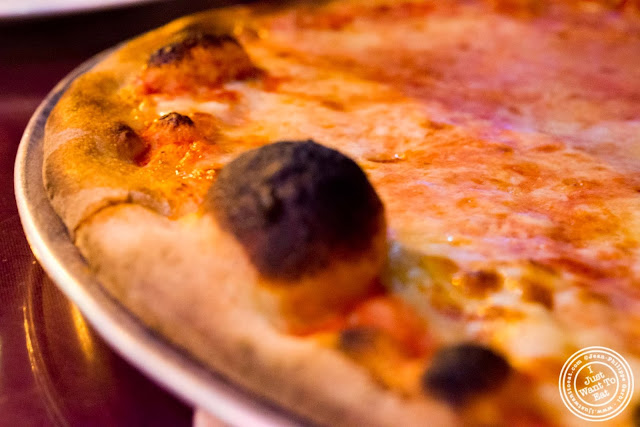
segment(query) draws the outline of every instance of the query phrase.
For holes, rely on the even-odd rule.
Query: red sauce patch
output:
[[[357,307],[346,317],[346,326],[351,327],[358,327],[362,326],[373,327],[383,331],[400,344],[410,357],[420,357],[428,353],[432,347],[432,342],[425,325],[414,309],[402,300],[393,296],[385,295],[370,299]]]
[[[211,115],[199,112],[193,114],[191,118],[173,113],[158,119],[141,132],[141,137],[147,147],[135,160],[139,166],[146,166],[152,164],[162,164],[174,167],[185,167],[187,163],[191,163],[191,167],[208,152],[216,152],[215,139],[217,135],[217,120]],[[174,115],[181,119],[170,119]]]

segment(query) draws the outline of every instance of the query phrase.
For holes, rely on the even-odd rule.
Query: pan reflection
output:
[[[94,349],[93,340],[87,325],[82,315],[75,305],[69,304],[71,317],[77,338],[83,353],[90,364],[94,357]]]
[[[33,375],[41,396],[54,423],[60,425],[133,425],[146,424],[155,419],[163,425],[190,425],[191,411],[149,381],[109,349],[86,322],[81,312],[63,296],[38,265],[33,265],[28,273],[29,283],[23,312],[26,346]]]

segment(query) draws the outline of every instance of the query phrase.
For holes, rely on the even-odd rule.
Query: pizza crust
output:
[[[173,208],[170,198],[154,179],[145,174],[140,174],[130,159],[122,158],[116,145],[118,134],[118,125],[144,121],[145,118],[132,117],[131,112],[137,107],[134,96],[118,93],[131,82],[144,67],[151,53],[206,24],[209,31],[230,32],[248,11],[242,8],[230,8],[223,12],[213,11],[180,19],[123,44],[87,72],[73,81],[50,114],[45,128],[43,177],[45,189],[54,208],[72,234],[79,224],[107,205],[130,202],[139,203],[166,215],[170,214]]]
[[[171,221],[143,207],[125,204],[104,209],[78,228],[76,242],[85,257],[91,260],[99,278],[109,291],[129,310],[154,330],[234,382],[291,410],[322,424],[341,425],[424,425],[425,419],[439,426],[453,425],[456,418],[450,409],[430,399],[405,399],[376,383],[365,369],[354,364],[338,352],[310,341],[284,335],[275,328],[256,304],[254,288],[259,276],[241,248],[231,236],[221,231],[209,216],[192,216],[179,221]]]

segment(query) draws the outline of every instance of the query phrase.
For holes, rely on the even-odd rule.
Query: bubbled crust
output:
[[[165,46],[151,54],[147,63],[150,67],[159,67],[182,61],[188,56],[193,49],[200,46],[204,47],[211,46],[220,47],[228,45],[234,48],[240,48],[239,43],[234,38],[227,34],[217,35],[212,35],[200,33],[195,33],[183,39]]]
[[[72,234],[80,223],[102,208],[114,204],[132,202],[144,205],[165,215],[171,215],[179,201],[174,195],[176,190],[160,184],[172,176],[173,170],[157,170],[155,175],[138,168],[133,160],[142,150],[136,141],[138,130],[155,117],[135,117],[133,112],[139,100],[135,95],[124,91],[147,65],[149,57],[164,47],[201,33],[203,25],[211,34],[230,34],[234,26],[244,18],[248,11],[241,8],[210,12],[181,19],[126,43],[109,54],[88,72],[73,81],[53,109],[45,126],[43,171],[45,188],[54,208]],[[120,146],[124,138],[127,147]]]
[[[200,85],[209,86],[218,85],[232,81],[257,77],[261,74],[259,69],[255,67],[243,47],[235,38],[228,34],[216,35],[196,31],[188,34],[182,39],[166,46],[151,54],[141,77],[145,93],[180,93],[186,89]]]
[[[213,212],[221,225],[232,233],[246,248],[253,263],[264,276],[294,281],[328,267],[334,257],[354,259],[370,249],[375,236],[386,233],[382,202],[356,162],[336,151],[309,140],[277,142],[242,154],[222,170],[207,195],[205,207]]]
[[[503,356],[488,348],[476,344],[465,343],[442,349],[434,355],[431,365],[422,378],[423,386],[425,390],[455,406],[462,406],[475,395],[494,391],[500,388],[507,379],[512,370],[508,362]]]
[[[353,160],[341,153],[310,140],[277,142],[243,153],[223,168],[207,194],[204,204],[205,210],[213,214],[219,225],[242,245],[253,265],[268,284],[258,287],[263,308],[271,312],[271,318],[291,332],[313,329],[313,325],[326,323],[371,294],[386,263],[387,245],[384,211],[381,201],[362,170]]]

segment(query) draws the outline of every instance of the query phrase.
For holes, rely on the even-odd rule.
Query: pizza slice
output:
[[[156,333],[231,380],[316,423],[354,425],[574,425],[580,421],[562,404],[557,381],[564,361],[577,349],[593,345],[615,348],[634,366],[640,366],[640,343],[638,123],[640,21],[633,4],[610,5],[605,2],[354,1],[227,9],[187,17],[124,44],[68,88],[49,118],[46,129],[44,175],[51,202],[106,290]],[[611,423],[631,425],[638,399]]]

